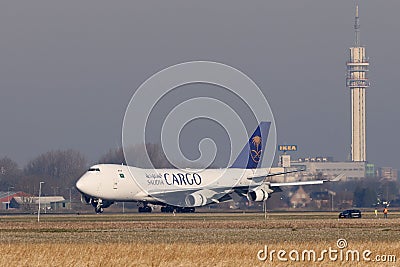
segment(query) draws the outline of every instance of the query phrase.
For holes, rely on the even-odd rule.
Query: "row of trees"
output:
[[[89,166],[87,159],[79,151],[73,150],[56,150],[43,153],[27,163],[24,167],[20,168],[17,163],[8,157],[0,158],[0,191],[23,191],[30,194],[37,195],[40,181],[45,182],[42,189],[43,194],[48,195],[54,195],[52,194],[62,195],[69,199],[70,190],[77,196],[77,192],[74,188],[77,180],[87,169]],[[146,149],[153,165],[158,168],[166,168],[171,166],[165,156],[160,145],[151,144],[147,144]],[[122,148],[112,149],[100,157],[97,163],[128,164],[125,160]],[[128,163],[135,166],[146,167],[146,152],[143,146],[135,146],[128,150],[129,158],[133,161]]]
[[[400,203],[396,203],[399,201],[399,183],[396,181],[392,181],[378,178],[365,178],[361,180],[357,181],[350,181],[346,182],[332,183],[329,185],[330,189],[336,192],[349,192],[352,198],[353,206],[358,207],[367,207],[382,206],[384,202],[388,201],[398,206]]]
[[[44,153],[30,161],[22,168],[19,167],[17,163],[7,157],[0,159],[0,190],[3,191],[23,191],[32,194],[38,194],[39,181],[44,181],[43,194],[55,194],[69,195],[69,189],[73,187],[78,177],[83,174],[87,167],[87,160],[80,152],[72,150],[58,150]]]

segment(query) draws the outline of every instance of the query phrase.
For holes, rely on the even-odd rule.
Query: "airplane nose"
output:
[[[81,192],[82,193],[87,193],[88,189],[88,181],[86,180],[89,178],[85,175],[84,175],[76,182],[76,186],[77,190]]]

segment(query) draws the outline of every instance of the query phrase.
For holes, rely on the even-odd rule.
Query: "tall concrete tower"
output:
[[[357,4],[356,9],[354,29],[355,29],[355,45],[349,49],[349,61],[347,61],[347,73],[346,86],[349,88],[351,96],[351,113],[352,133],[351,156],[352,161],[361,162],[366,162],[366,88],[370,86],[367,76],[369,64],[368,59],[366,56],[366,52],[365,47],[360,45],[360,29],[358,8]]]

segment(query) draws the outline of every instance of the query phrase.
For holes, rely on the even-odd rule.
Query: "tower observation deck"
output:
[[[354,27],[355,31],[355,42],[354,46],[349,48],[349,61],[347,61],[347,71],[346,86],[349,88],[351,96],[351,116],[352,132],[351,155],[352,161],[362,162],[366,161],[366,88],[370,86],[368,79],[368,74],[369,62],[366,53],[365,47],[360,45],[360,28],[358,10],[358,4],[356,7],[355,23]]]

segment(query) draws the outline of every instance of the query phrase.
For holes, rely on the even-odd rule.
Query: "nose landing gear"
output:
[[[102,207],[102,200],[100,199],[98,199],[97,204],[95,203],[93,203],[93,206],[95,206],[95,211],[97,214],[102,213],[103,213],[104,209]]]
[[[104,212],[104,208],[106,208],[113,204],[113,202],[111,201],[106,200],[104,201],[101,199],[97,199],[91,198],[90,203],[94,208],[96,213],[99,214]]]

